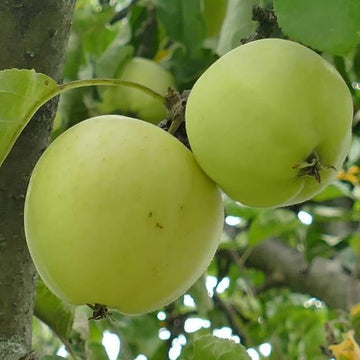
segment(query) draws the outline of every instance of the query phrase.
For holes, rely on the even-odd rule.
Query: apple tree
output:
[[[92,0],[34,1],[5,1],[0,4],[0,183],[0,357],[9,360],[29,359],[216,360],[280,359],[345,360],[360,359],[360,123],[360,3],[356,0]]]

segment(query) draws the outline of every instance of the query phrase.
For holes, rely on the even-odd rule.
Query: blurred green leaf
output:
[[[358,45],[355,54],[353,64],[353,68],[356,76],[359,81],[360,81],[360,45]]]
[[[328,186],[321,192],[311,199],[311,201],[318,202],[323,202],[329,200],[335,199],[341,197],[348,197],[353,198],[353,196],[349,188],[349,186],[339,181],[338,181]]]
[[[46,286],[40,278],[37,283],[36,298],[34,312],[35,316],[49,326],[54,332],[56,334],[62,339],[68,339],[70,335],[72,329],[74,317],[74,307],[62,301],[53,294]]]
[[[196,55],[202,46],[205,39],[205,24],[202,18],[200,0],[152,0],[157,7],[157,11],[160,21],[165,28],[169,37],[185,46],[186,52],[190,58],[198,55]]]
[[[129,45],[125,46],[122,41],[115,41],[109,46],[96,63],[95,71],[96,77],[103,78],[115,78],[126,61],[130,59],[133,55],[134,51],[133,47]]]
[[[77,7],[74,17],[73,24],[73,32],[79,36],[81,45],[85,54],[96,56],[101,55],[118,34],[122,26],[120,22],[118,22],[113,25],[108,24],[115,14],[115,10],[112,6],[96,7],[88,2],[81,2]]]
[[[246,349],[242,345],[238,344],[231,340],[225,339],[221,339],[211,335],[206,335],[196,340],[194,344],[193,360],[250,360],[250,356],[248,355]]]
[[[217,54],[221,56],[236,47],[241,46],[241,40],[249,37],[255,28],[255,24],[252,20],[252,9],[254,5],[259,3],[259,0],[228,0],[228,6],[226,16],[221,29],[218,45],[216,50]]]
[[[88,345],[88,349],[89,359],[95,359],[108,360],[109,358],[104,346],[103,346],[101,342],[90,342]]]
[[[226,215],[236,216],[242,218],[250,220],[251,219],[258,215],[261,211],[260,209],[245,206],[228,198],[224,200],[225,211]]]
[[[350,150],[348,156],[348,160],[350,164],[353,164],[357,162],[360,158],[360,138],[356,136],[353,136],[353,137]]]
[[[64,78],[68,80],[74,80],[78,78],[79,71],[82,65],[85,64],[86,60],[83,50],[80,37],[76,33],[72,32],[69,38],[63,74]]]
[[[50,355],[47,355],[43,357],[42,356],[42,360],[58,360],[63,359],[61,360],[65,359],[65,358],[58,356],[54,355],[48,356]]]
[[[152,313],[141,316],[129,317],[116,312],[114,312],[113,316],[115,320],[114,328],[118,328],[131,350],[135,354],[143,354],[150,358],[156,353],[162,344],[162,340],[159,339],[158,334],[160,327],[159,321],[156,316],[156,313]]]
[[[360,2],[357,0],[335,0],[331,1],[325,0],[274,0],[274,5],[279,25],[286,36],[318,50],[328,52],[337,55],[342,55],[346,54],[356,46],[360,41]]]
[[[49,77],[43,74],[37,73],[33,70],[25,70],[12,69],[0,71],[0,166],[8,154],[21,132],[38,108],[44,103],[43,99],[45,99],[57,88],[57,84]]]
[[[252,222],[248,234],[248,240],[250,246],[256,246],[258,243],[267,238],[277,236],[284,233],[295,229],[301,226],[301,222],[297,218],[296,214],[288,210],[282,209],[266,209],[261,211],[257,217]]]

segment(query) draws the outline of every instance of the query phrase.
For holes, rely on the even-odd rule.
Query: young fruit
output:
[[[154,125],[138,120],[116,115],[105,115],[86,120],[69,129],[57,138],[44,153],[34,169],[27,192],[25,207],[25,231],[29,250],[40,275],[49,288],[59,297],[73,304],[103,304],[127,314],[139,314],[157,309],[171,302],[187,290],[206,269],[216,250],[222,229],[223,213],[221,198],[216,185],[199,168],[191,152],[175,138]]]
[[[166,111],[163,105],[148,95],[136,89],[123,86],[112,86],[106,88],[102,95],[102,100],[97,109],[102,113],[112,113],[116,112],[125,115],[129,115],[156,124],[165,119],[166,115]],[[168,87],[174,87],[174,80],[171,74],[154,61],[139,57],[135,57],[128,61],[116,76],[119,79],[137,83],[146,86],[164,96]]]
[[[198,79],[189,96],[185,115],[187,132],[192,150],[202,169],[232,198],[246,205],[257,207],[273,207],[294,204],[307,200],[320,191],[335,178],[336,169],[340,169],[348,151],[351,139],[352,99],[345,83],[335,69],[320,56],[311,50],[297,43],[279,39],[266,39],[252,42],[232,50],[217,61]]]

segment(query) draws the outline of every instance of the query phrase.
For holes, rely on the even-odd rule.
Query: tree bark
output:
[[[0,359],[13,360],[19,359],[31,350],[32,319],[34,300],[36,272],[29,255],[25,240],[23,228],[23,208],[27,185],[32,170],[37,160],[48,144],[52,121],[56,110],[57,101],[52,101],[41,108],[20,136],[11,152],[0,169]],[[0,69],[11,68],[33,68],[37,71],[44,73],[59,81],[61,76],[67,42],[70,30],[73,11],[75,0],[0,0]]]

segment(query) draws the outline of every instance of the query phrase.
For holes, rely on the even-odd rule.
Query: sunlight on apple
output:
[[[267,357],[271,354],[272,349],[271,344],[267,343],[264,343],[260,345],[259,348],[260,353],[264,356]]]
[[[120,349],[120,341],[117,335],[111,333],[107,331],[106,330],[103,334],[102,342],[103,346],[104,346],[109,358],[109,360],[116,360],[118,356]]]
[[[310,225],[311,224],[313,220],[312,216],[308,212],[304,211],[301,210],[297,215],[298,219],[304,224],[306,225]]]
[[[214,293],[214,288],[216,287],[217,283],[217,278],[213,276],[209,276],[209,274],[206,278],[206,287],[208,291],[209,296],[212,297]]]
[[[258,353],[255,349],[251,348],[250,347],[247,351],[247,352],[251,358],[253,360],[260,360],[260,357]]]
[[[228,327],[224,327],[222,328],[213,330],[213,335],[219,338],[232,340],[236,343],[240,343],[240,339],[239,336],[235,335],[232,335],[232,329]]]
[[[211,324],[209,320],[205,320],[200,318],[190,318],[185,321],[184,328],[185,332],[190,333],[196,332],[197,331],[202,328],[209,328]]]
[[[191,295],[187,294],[185,294],[183,300],[184,305],[190,307],[195,308],[193,307],[197,307],[196,306],[195,302]]]
[[[230,285],[230,281],[229,277],[224,277],[217,286],[216,288],[216,292],[220,294],[224,292]]]

